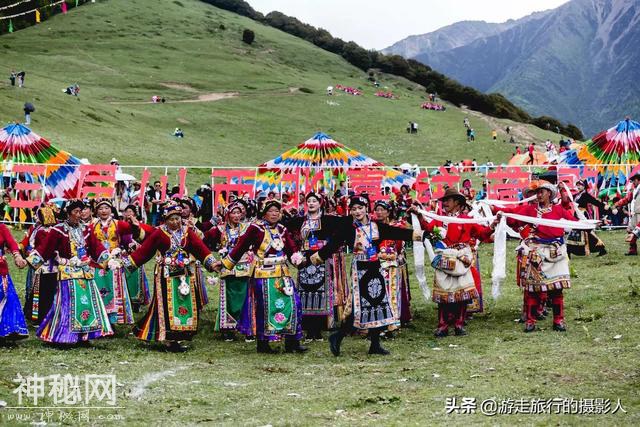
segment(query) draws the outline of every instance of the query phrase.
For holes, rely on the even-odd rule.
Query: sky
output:
[[[382,49],[410,35],[427,33],[456,22],[466,20],[483,20],[489,22],[503,22],[509,19],[518,19],[534,12],[556,8],[569,0],[247,0],[254,9],[266,14],[274,10],[293,16],[306,23],[326,29],[334,36],[349,41],[353,40],[367,49]]]

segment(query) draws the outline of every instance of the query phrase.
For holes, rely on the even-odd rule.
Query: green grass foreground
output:
[[[128,335],[131,328],[120,327],[115,338],[95,342],[94,349],[79,348],[65,351],[47,347],[32,335],[12,349],[0,349],[0,398],[12,406],[18,404],[12,381],[17,375],[115,374],[118,382],[117,410],[91,410],[91,417],[119,414],[130,425],[190,425],[198,423],[236,425],[401,425],[450,424],[551,425],[638,425],[640,408],[638,356],[640,341],[637,331],[640,290],[636,274],[640,258],[622,257],[626,249],[622,232],[600,233],[611,252],[605,257],[574,258],[571,265],[577,274],[566,296],[567,333],[552,332],[550,319],[539,323],[541,330],[527,335],[514,320],[519,317],[522,297],[514,284],[513,243],[509,247],[509,275],[497,304],[488,296],[486,313],[477,317],[468,325],[469,336],[435,340],[432,335],[436,319],[435,304],[424,301],[416,281],[412,276],[414,328],[403,330],[397,339],[383,343],[392,353],[389,357],[367,356],[367,341],[353,337],[345,339],[341,358],[333,358],[326,343],[312,343],[306,355],[257,355],[254,344],[221,342],[212,329],[218,289],[208,288],[212,302],[207,307],[191,352],[176,354],[154,351]],[[603,398],[621,401],[626,413],[602,416],[554,415],[482,415],[479,410],[474,414],[445,415],[445,402],[448,397],[487,399]],[[490,294],[490,244],[481,249],[482,277]],[[25,273],[13,270],[14,281],[22,299]],[[0,423],[16,424],[7,420],[10,409],[0,409]],[[45,398],[40,405],[52,402]]]

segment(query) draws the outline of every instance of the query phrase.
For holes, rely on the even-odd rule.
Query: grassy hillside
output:
[[[489,156],[495,163],[506,160],[515,149],[504,143],[490,142],[491,126],[507,124],[480,116],[471,118],[480,142],[467,145],[462,121],[466,113],[451,106],[445,113],[420,111],[424,91],[408,81],[383,76],[380,81],[401,98],[393,101],[372,96],[376,89],[367,82],[367,76],[338,57],[291,36],[194,0],[157,3],[152,0],[107,0],[59,15],[44,23],[0,38],[0,75],[7,77],[11,69],[27,70],[26,88],[11,88],[7,79],[0,84],[0,123],[21,119],[23,102],[32,100],[36,107],[32,127],[38,133],[76,155],[98,163],[117,156],[124,164],[171,165],[256,165],[271,158],[321,130],[344,143],[390,165],[408,162],[429,165],[475,157],[482,163]],[[339,105],[328,105],[325,88],[336,83],[364,88],[365,97],[338,95],[329,100]],[[528,125],[514,124],[522,138],[540,141],[555,136]],[[246,27],[256,32],[256,41],[251,47],[241,42],[241,33]],[[82,87],[79,99],[63,94],[62,89],[76,82]],[[420,123],[420,136],[406,135],[405,128],[409,119]],[[185,131],[185,140],[175,140],[170,134],[177,125]],[[148,103],[153,94],[165,96],[169,102],[163,105]],[[228,91],[238,95],[223,100],[209,101]],[[175,102],[182,100],[197,100],[200,96],[206,102]]]

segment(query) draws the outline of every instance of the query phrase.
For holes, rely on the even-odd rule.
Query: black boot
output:
[[[341,343],[345,335],[342,331],[338,331],[330,335],[328,339],[331,352],[336,357],[340,355],[340,349]]]
[[[167,351],[177,353],[186,352],[188,349],[188,347],[181,344],[177,341],[172,341],[166,346]]]
[[[269,344],[268,340],[257,340],[257,351],[258,353],[271,354],[276,354],[279,352],[276,350],[271,348]]]
[[[464,328],[460,327],[461,328],[455,328],[455,331],[454,329],[455,336],[464,336],[468,335],[468,334]]]
[[[379,331],[376,329],[373,330],[370,330],[369,335],[371,342],[370,348],[369,349],[368,354],[387,355],[391,353],[380,345],[380,338]]]
[[[285,337],[285,352],[288,353],[302,353],[307,352],[308,348],[301,345],[299,340],[287,337],[286,339]]]

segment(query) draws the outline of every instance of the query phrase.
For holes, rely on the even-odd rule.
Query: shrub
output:
[[[247,44],[250,45],[254,42],[255,38],[255,34],[252,30],[246,29],[244,29],[242,37],[242,41]]]

